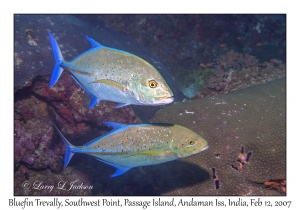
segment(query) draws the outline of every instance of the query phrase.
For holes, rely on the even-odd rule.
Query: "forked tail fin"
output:
[[[48,33],[50,40],[51,45],[55,60],[55,66],[53,71],[52,74],[50,81],[49,87],[52,87],[58,80],[60,76],[63,71],[63,68],[60,66],[64,61],[63,57],[57,42],[56,41],[53,35],[49,32]]]
[[[59,130],[53,122],[52,123],[53,125],[57,131],[64,143],[66,147],[66,150],[64,160],[64,167],[66,167],[70,161],[72,157],[75,153],[71,151],[77,146],[71,145],[67,140]]]

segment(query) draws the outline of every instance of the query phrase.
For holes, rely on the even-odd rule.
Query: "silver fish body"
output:
[[[110,122],[106,122],[104,123],[114,128],[113,130],[108,133],[93,140],[82,146],[73,146],[68,142],[56,127],[55,127],[66,145],[66,152],[64,165],[67,166],[70,160],[75,153],[83,153],[92,156],[98,160],[116,168],[116,172],[111,177],[118,176],[135,167],[153,165],[163,163],[192,155],[201,152],[208,148],[206,140],[194,132],[184,127],[178,125],[158,124],[136,124],[128,125]]]
[[[156,68],[141,58],[130,53],[120,50],[103,46],[89,37],[86,39],[93,45],[90,49],[79,55],[72,60],[68,62],[64,60],[60,51],[58,44],[52,34],[49,33],[49,36],[56,63],[55,67],[52,74],[50,82],[50,88],[56,83],[64,69],[68,70],[76,81],[90,96],[92,100],[90,108],[97,104],[98,101],[103,100],[118,102],[119,104],[115,107],[122,107],[130,104],[141,105],[161,105],[173,102],[173,94],[166,82],[157,70]]]

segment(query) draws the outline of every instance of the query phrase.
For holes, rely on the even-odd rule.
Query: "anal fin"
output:
[[[89,108],[91,108],[95,106],[100,100],[101,99],[98,99],[92,95],[90,95],[91,99],[91,104],[90,102]]]
[[[129,170],[132,168],[130,168],[121,166],[117,166],[116,168],[116,172],[109,177],[115,177],[123,174]]]
[[[72,76],[77,83],[78,84],[79,84],[82,89],[91,97],[91,102],[89,106],[89,108],[91,108],[95,106],[100,100],[101,99],[96,98],[86,87],[81,84],[79,80],[75,77],[71,71],[70,71]]]
[[[115,173],[110,176],[113,177],[119,176],[123,174],[132,168],[132,167],[121,166],[116,164],[105,161],[100,158],[95,157],[97,160],[107,164],[114,167],[115,169],[116,167],[116,169]]]

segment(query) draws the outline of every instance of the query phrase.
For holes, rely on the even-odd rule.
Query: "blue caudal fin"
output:
[[[64,61],[63,57],[57,42],[56,41],[53,35],[49,32],[48,33],[51,45],[55,60],[55,66],[53,71],[52,74],[50,81],[49,87],[52,87],[58,80],[60,76],[63,71],[63,68],[60,66]]]
[[[59,130],[53,122],[52,123],[53,125],[57,131],[64,143],[66,147],[65,157],[64,158],[64,167],[66,167],[67,166],[71,159],[74,154],[74,152],[72,152],[72,148],[73,149],[76,147],[74,146],[67,141],[67,140]]]

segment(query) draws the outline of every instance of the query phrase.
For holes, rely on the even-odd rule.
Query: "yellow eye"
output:
[[[194,145],[195,144],[195,140],[191,139],[189,139],[188,142],[190,145]]]
[[[155,80],[152,80],[148,81],[148,84],[150,88],[156,88],[157,86],[157,82]]]

